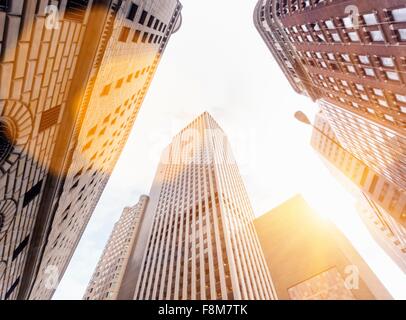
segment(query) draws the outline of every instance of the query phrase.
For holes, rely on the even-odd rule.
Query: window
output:
[[[151,15],[148,21],[147,26],[147,27],[151,28],[152,25],[154,21],[155,17],[152,15]]]
[[[325,24],[328,29],[335,29],[335,26],[332,20],[328,20],[324,22],[326,23]]]
[[[60,111],[61,105],[54,107],[42,113],[41,119],[39,127],[38,132],[40,132],[44,131],[53,126],[56,124],[59,118]]]
[[[351,60],[348,54],[341,54],[341,58],[342,57],[344,61],[349,62],[351,62]]]
[[[323,41],[324,43],[326,40],[323,34],[317,34],[319,42]]]
[[[136,43],[138,42],[140,37],[141,31],[137,30],[136,30],[133,37],[132,41]]]
[[[5,300],[9,300],[8,299],[13,293],[15,289],[19,284],[20,280],[20,277],[18,277],[7,291],[4,298]]]
[[[119,39],[117,39],[121,42],[126,42],[130,31],[130,28],[126,27],[123,27],[119,36]]]
[[[139,24],[144,25],[146,18],[148,14],[144,9],[141,15],[139,20]]]
[[[346,28],[352,28],[354,27],[353,20],[351,16],[347,16],[349,17],[346,17],[342,19],[344,24]]]
[[[406,8],[400,8],[402,9],[398,9],[392,10],[392,16],[394,21],[399,22],[406,22]]]
[[[332,53],[328,53],[327,55],[330,60],[335,60],[334,54]]]
[[[378,24],[377,18],[376,18],[375,14],[370,13],[372,14],[367,14],[363,15],[363,18],[365,22],[365,24],[370,25],[374,25]]]
[[[90,0],[68,0],[66,4],[64,19],[75,21],[81,23],[82,23],[86,14],[87,9],[89,1]]]
[[[358,55],[359,61],[363,64],[370,64],[370,61],[368,57],[369,56],[361,55],[359,57]]]
[[[159,23],[160,22],[159,19],[156,19],[155,22],[153,29],[156,30],[157,30]]]
[[[396,99],[400,102],[402,102],[406,103],[406,97],[405,95],[395,94]]]
[[[79,178],[81,177],[79,176],[81,176],[83,172],[83,168],[81,168],[75,175],[73,179],[75,180]]]
[[[358,42],[360,39],[357,32],[349,32],[348,35],[352,42]]]
[[[395,72],[389,71],[387,71],[385,72],[388,79],[391,80],[399,81],[399,77],[397,73]]]
[[[95,126],[91,129],[89,131],[87,135],[87,137],[89,137],[95,134],[97,129],[97,125]]]
[[[318,23],[315,23],[313,26],[314,31],[320,31],[321,29]]]
[[[351,66],[347,66],[348,71],[352,73],[355,73],[355,68],[354,67],[350,65]]]
[[[383,96],[383,91],[380,89],[373,88],[374,93],[379,96]]]
[[[12,260],[14,261],[24,249],[28,244],[29,242],[29,234],[17,247],[14,251],[13,254]]]
[[[149,34],[146,32],[143,34],[142,41],[141,39],[142,43],[145,43],[147,39]]]
[[[364,68],[365,75],[373,77],[375,77],[375,74],[373,69],[371,68]]]
[[[365,167],[360,181],[360,185],[363,186],[364,186],[369,173],[369,171],[368,167]]]
[[[41,191],[43,181],[41,180],[36,184],[28,191],[25,194],[23,202],[23,207],[25,207],[38,196]]]
[[[371,38],[373,42],[379,42],[384,41],[384,37],[381,31],[379,30],[375,31],[370,31]]]
[[[131,3],[131,5],[129,11],[127,15],[127,19],[131,20],[132,21],[133,21],[136,15],[138,9],[138,5],[134,4],[135,3]]]
[[[398,29],[398,33],[399,35],[400,41],[406,41],[406,29]]]
[[[118,80],[116,86],[117,89],[122,87],[124,80],[123,78],[122,78]]]
[[[392,67],[394,66],[394,60],[390,57],[381,57],[380,59],[383,66]]]
[[[102,96],[107,96],[109,93],[111,88],[111,84],[107,85],[103,88],[101,95]]]
[[[0,11],[6,11],[8,7],[8,1],[6,0],[0,0]]]
[[[77,180],[72,186],[70,190],[71,191],[77,188],[79,184],[79,180]]]
[[[338,33],[334,33],[333,32],[332,37],[335,43],[336,42],[340,42],[341,40],[340,35],[339,37]]]
[[[90,149],[92,145],[92,141],[89,142],[83,147],[82,152],[84,152]]]
[[[394,118],[391,116],[386,114],[385,113],[384,118],[389,121],[394,122]]]

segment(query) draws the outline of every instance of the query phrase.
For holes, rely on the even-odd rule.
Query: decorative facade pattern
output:
[[[288,292],[291,300],[355,300],[355,298],[351,291],[346,288],[344,279],[335,267],[334,267],[296,285],[288,289]]]

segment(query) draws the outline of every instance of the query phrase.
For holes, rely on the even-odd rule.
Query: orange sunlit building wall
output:
[[[352,300],[391,299],[390,295],[350,243],[338,230],[335,226],[315,213],[301,196],[296,196],[268,213],[256,219],[254,223],[271,275],[279,299],[286,300]]]

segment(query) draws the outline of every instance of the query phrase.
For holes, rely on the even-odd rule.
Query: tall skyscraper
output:
[[[141,196],[139,201],[135,206],[131,207],[125,208],[119,220],[115,225],[107,244],[103,252],[84,296],[85,300],[116,300],[120,289],[123,284],[123,278],[133,247],[136,242],[140,225],[141,225],[149,200],[148,196]]]
[[[217,123],[207,112],[197,118],[179,133],[163,153],[151,191],[149,204],[143,226],[144,231],[137,244],[139,271],[134,298],[143,300],[154,299],[190,300],[201,299],[205,300],[228,299],[275,299],[275,295],[272,282],[253,225],[254,215],[242,180],[225,135]]]
[[[179,28],[181,4],[176,0],[154,1],[133,0],[53,1],[51,5],[46,1],[33,0],[19,1],[0,1],[0,197],[0,299],[47,299],[51,297],[59,280],[62,276],[123,148],[171,34]]]
[[[312,138],[312,146],[323,158],[327,166],[335,177],[355,196],[358,204],[358,212],[373,236],[382,247],[402,269],[406,271],[406,193],[395,185],[371,169],[341,146],[323,113],[319,113],[316,117]]]
[[[378,0],[350,2],[345,0],[303,1],[260,0],[255,11],[255,23],[260,33],[295,90],[318,101],[342,146],[355,155],[370,167],[400,188],[406,190],[406,138],[405,134],[406,120],[406,65],[405,61],[406,43],[406,8],[404,0],[394,0],[382,1]]]
[[[288,300],[348,300],[393,299],[369,267],[348,241],[333,224],[323,219],[312,210],[301,196],[296,196],[268,213],[258,218],[254,222],[269,268],[279,299]]]

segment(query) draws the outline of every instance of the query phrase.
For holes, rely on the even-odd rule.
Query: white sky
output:
[[[302,194],[310,204],[324,216],[331,218],[349,238],[395,298],[406,299],[406,277],[369,235],[353,207],[352,199],[330,175],[310,145],[310,128],[294,120],[293,115],[296,110],[304,110],[312,120],[317,108],[308,98],[295,94],[255,28],[252,18],[256,0],[209,0],[201,1],[183,0],[183,26],[171,39],[122,156],[94,213],[63,279],[53,299],[81,299],[114,224],[118,219],[124,207],[134,205],[141,194],[148,194],[155,174],[161,152],[174,135],[202,112],[209,111],[227,134],[239,166],[257,216],[261,215],[298,193]]]

